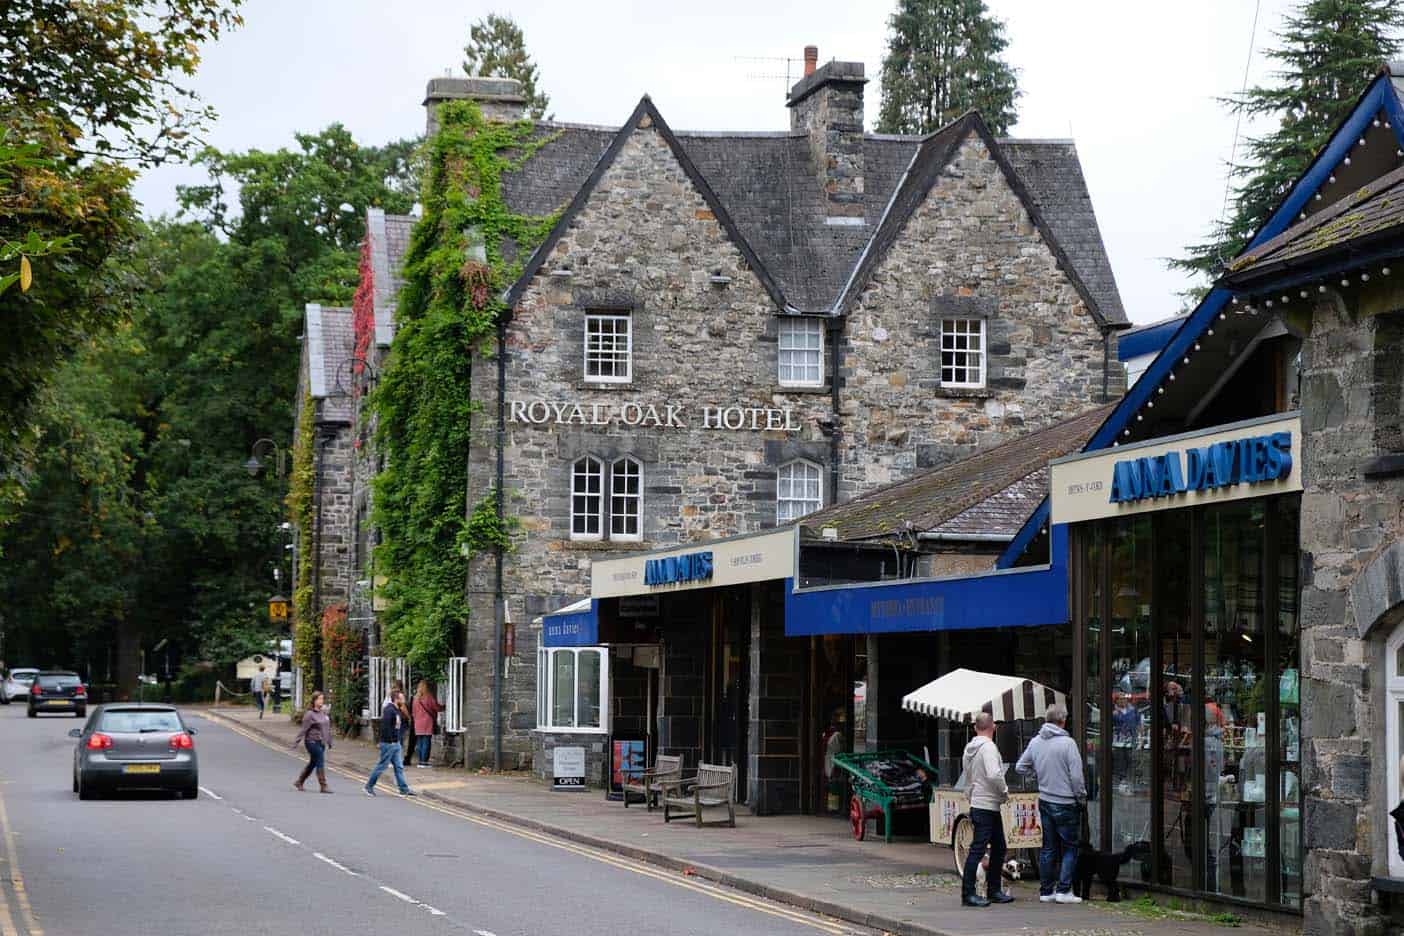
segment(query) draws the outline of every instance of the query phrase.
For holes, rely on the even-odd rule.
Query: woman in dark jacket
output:
[[[329,716],[323,711],[324,694],[319,691],[312,694],[310,707],[304,713],[300,729],[292,744],[294,748],[302,741],[309,755],[309,763],[302,771],[294,783],[295,790],[302,791],[305,782],[315,769],[321,793],[332,793],[327,784],[325,770],[325,753],[332,745]]]

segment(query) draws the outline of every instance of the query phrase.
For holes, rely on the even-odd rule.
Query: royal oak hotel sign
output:
[[[1051,522],[1072,523],[1127,514],[1300,491],[1300,416],[1296,414],[1247,422],[1064,458],[1052,462],[1051,495]]]
[[[690,407],[678,404],[626,402],[622,403],[582,403],[575,400],[508,400],[508,417],[511,422],[523,425],[617,426],[685,429],[695,427],[704,429],[796,432],[801,427],[790,407],[710,406]]]

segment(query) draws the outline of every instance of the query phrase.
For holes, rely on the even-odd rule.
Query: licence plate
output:
[[[70,700],[51,699],[53,700],[46,700],[48,704],[53,705],[65,706],[72,704]]]
[[[159,764],[128,764],[123,767],[123,774],[158,774],[161,768]]]

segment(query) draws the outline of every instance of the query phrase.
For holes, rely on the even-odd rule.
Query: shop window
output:
[[[780,466],[777,477],[777,519],[780,524],[790,523],[823,507],[821,468],[814,463],[802,460],[795,460]]]
[[[1389,670],[1386,676],[1386,713],[1387,757],[1384,767],[1387,783],[1388,796],[1381,811],[1388,814],[1404,799],[1404,780],[1401,775],[1404,764],[1404,623],[1397,625],[1389,640],[1386,659]],[[1386,836],[1389,858],[1389,877],[1404,878],[1404,857],[1401,857],[1395,820],[1387,815],[1380,817],[1387,830]]]
[[[805,387],[817,387],[823,385],[823,322],[814,318],[788,317],[779,320],[778,345],[779,382],[782,386]]]
[[[584,376],[586,381],[604,383],[628,383],[631,379],[632,340],[631,317],[625,313],[587,313],[584,346]]]
[[[573,463],[572,475],[571,539],[601,539],[603,488],[603,464],[592,457],[584,457]]]
[[[592,732],[608,730],[607,687],[608,662],[606,648],[539,648],[538,654],[537,727],[542,730],[562,730]]]
[[[946,318],[941,321],[941,384],[946,387],[967,388],[981,388],[985,386],[985,321],[981,319]]]
[[[642,476],[640,463],[627,457],[616,461],[611,465],[610,480],[610,539],[641,540],[641,487]]]

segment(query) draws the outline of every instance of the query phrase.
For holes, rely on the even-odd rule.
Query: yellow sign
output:
[[[286,598],[279,596],[275,596],[269,599],[268,607],[270,621],[277,623],[284,623],[288,620],[289,612],[289,603]]]

